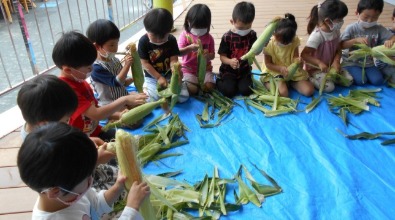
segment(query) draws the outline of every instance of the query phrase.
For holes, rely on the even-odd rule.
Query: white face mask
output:
[[[81,79],[76,77],[72,74],[70,74],[76,82],[82,83],[86,79],[89,77],[90,77],[91,73],[92,72],[84,73],[76,69],[72,68],[71,69],[73,70],[80,73],[81,74],[85,75],[85,79]]]
[[[200,28],[202,29],[195,28],[191,28],[190,33],[191,33],[196,36],[200,36],[198,37],[202,36],[206,34],[208,30],[207,28]]]
[[[373,27],[377,25],[377,21],[373,22],[369,22],[359,21],[359,24],[362,28],[367,29]]]
[[[241,36],[244,36],[250,33],[251,31],[251,29],[242,30],[236,29],[235,28],[233,32],[232,30],[232,32],[237,34]]]
[[[111,59],[115,57],[115,53],[109,52],[107,51],[103,48],[101,49],[105,51],[105,54],[102,54],[99,50],[98,52],[100,55],[101,56],[104,58],[109,59]]]
[[[341,22],[334,22],[331,20],[330,20],[332,24],[332,27],[329,26],[329,29],[332,31],[336,30],[340,30],[344,23],[343,19]]]

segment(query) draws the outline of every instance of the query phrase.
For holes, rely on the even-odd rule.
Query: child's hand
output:
[[[116,155],[111,152],[106,150],[107,146],[107,143],[104,143],[104,144],[98,147],[98,155],[97,164],[105,164],[109,162],[109,161],[115,157],[115,156]]]
[[[148,97],[145,93],[132,93],[125,97],[127,97],[127,103],[126,105],[132,108],[143,104],[147,101],[145,100],[149,98]]]
[[[160,76],[157,81],[158,85],[162,88],[167,88],[167,86],[168,84],[166,79],[162,76]]]
[[[95,143],[96,147],[97,148],[105,143],[101,138],[97,137],[90,137],[91,140]]]
[[[288,68],[284,66],[281,66],[280,69],[279,68],[281,74],[285,77],[287,77],[288,73]]]
[[[209,54],[210,56],[208,49],[204,49],[203,51],[203,55],[208,61],[209,59]]]
[[[368,43],[368,38],[364,37],[361,37],[353,39],[355,40],[355,43],[359,43],[367,45]]]
[[[199,44],[194,43],[192,44],[191,44],[187,46],[190,51],[193,52],[197,51],[199,48]]]
[[[318,64],[321,71],[326,73],[328,71],[328,67],[325,63],[321,62]]]
[[[230,59],[229,65],[234,69],[240,68],[239,67],[239,61],[235,58],[231,58],[233,59]]]
[[[127,54],[126,56],[125,54],[124,61],[125,61],[125,65],[126,65],[130,66],[133,62],[133,57],[131,55]]]
[[[392,47],[394,43],[394,41],[392,40],[388,40],[384,42],[384,46],[388,48],[392,48]]]
[[[341,67],[340,63],[336,62],[332,64],[332,67],[337,71],[335,72],[340,73],[341,69]]]
[[[136,209],[134,210],[139,210],[140,206],[144,200],[150,193],[150,189],[147,183],[143,182],[139,184],[135,181],[131,187],[127,198],[127,206]]]

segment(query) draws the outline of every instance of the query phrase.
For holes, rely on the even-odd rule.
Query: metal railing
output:
[[[125,29],[147,13],[152,8],[152,0],[52,0],[44,1],[27,1],[30,7],[24,8],[19,1],[9,1],[10,5],[0,4],[1,9],[2,21],[0,18],[0,78],[0,97],[16,88],[29,79],[39,74],[50,71],[54,66],[51,55],[53,46],[63,31],[77,30],[84,34],[88,26],[92,22],[101,18],[112,20],[121,30]],[[11,16],[7,16],[6,7],[11,11]]]

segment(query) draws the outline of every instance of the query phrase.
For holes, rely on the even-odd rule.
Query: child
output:
[[[32,219],[97,219],[105,213],[109,213],[112,209],[112,205],[122,192],[124,188],[125,177],[119,176],[115,184],[109,189],[105,191],[103,190],[98,193],[90,188],[92,183],[92,173],[95,167],[97,158],[97,151],[95,146],[91,140],[82,132],[64,123],[50,123],[35,130],[27,136],[18,153],[17,162],[21,179],[33,190],[40,194],[33,209]],[[139,184],[134,182],[129,192],[126,206],[122,214],[121,218],[128,219],[143,219],[138,212],[139,207],[142,202],[150,193],[149,187],[144,183]]]
[[[103,106],[108,104],[123,96],[125,96],[129,94],[125,87],[131,84],[133,80],[132,78],[126,78],[133,60],[131,55],[127,55],[124,57],[125,63],[123,67],[119,59],[115,57],[115,54],[118,50],[118,46],[120,35],[120,31],[113,22],[103,19],[99,19],[89,25],[86,34],[88,38],[92,41],[96,48],[97,52],[97,58],[93,65],[93,70],[91,76],[91,83],[97,95],[99,106]],[[119,120],[121,112],[116,112],[111,119]]]
[[[260,81],[264,82],[266,87],[270,86],[269,81],[271,77],[282,79],[288,77],[288,71],[287,67],[299,59],[299,53],[298,48],[300,44],[300,40],[296,35],[297,25],[295,18],[292,14],[287,13],[284,18],[281,19],[275,29],[273,36],[263,51],[265,68],[263,72],[266,72],[270,74],[269,76],[262,76]],[[304,96],[311,96],[314,92],[314,87],[308,80],[308,73],[301,68],[300,67],[289,81],[289,85]],[[279,96],[289,97],[289,95],[287,82],[283,80],[278,80]]]
[[[95,137],[99,137],[105,141],[109,141],[115,137],[115,130],[111,129],[107,132],[103,132],[98,124],[99,121],[109,117],[114,113],[128,107],[133,107],[145,103],[146,95],[144,94],[132,94],[118,98],[117,100],[104,106],[99,107],[92,90],[90,86],[85,80],[89,76],[92,69],[92,63],[95,61],[97,53],[95,47],[88,38],[79,33],[71,31],[64,34],[56,43],[53,50],[52,57],[57,67],[61,69],[60,78],[66,82],[74,91],[77,95],[78,99],[78,105],[77,109],[72,115],[70,119],[69,124],[80,129],[89,136]]]
[[[306,62],[304,67],[311,77],[309,78],[317,90],[319,89],[322,81],[331,67],[335,68],[337,72],[343,75],[352,82],[352,76],[347,71],[343,71],[340,65],[341,52],[340,45],[340,30],[344,22],[343,18],[348,14],[348,9],[345,3],[339,0],[327,0],[314,6],[311,11],[307,30],[310,35],[306,43],[306,45],[301,54],[302,59]],[[324,89],[325,92],[331,92],[335,89],[334,82],[327,78]],[[308,64],[316,66],[315,68]]]
[[[172,35],[170,33],[173,26],[173,17],[171,13],[165,9],[161,8],[151,10],[146,15],[143,22],[147,33],[140,38],[138,46],[138,51],[145,74],[145,82],[143,86],[144,90],[152,100],[158,100],[159,98],[157,87],[166,88],[171,78],[171,74],[174,63],[178,62],[179,51],[176,38]],[[178,101],[182,103],[188,100],[189,94],[186,85],[182,84],[181,92]],[[181,77],[179,81],[181,83]]]
[[[251,29],[252,23],[255,16],[255,8],[253,4],[248,2],[243,1],[236,4],[233,10],[232,17],[230,21],[234,28],[223,34],[218,52],[220,56],[221,64],[219,71],[219,78],[217,78],[216,84],[219,91],[224,95],[228,97],[232,97],[239,93],[245,96],[252,94],[251,86],[252,87],[252,77],[251,72],[252,68],[246,60],[240,60],[240,58],[250,50],[257,37],[256,32]]]
[[[22,139],[25,139],[27,135],[36,129],[50,122],[61,122],[68,123],[70,117],[77,108],[78,104],[77,95],[67,83],[53,75],[40,75],[25,83],[18,92],[17,101],[19,107],[26,122],[26,124],[22,127],[21,132]],[[90,137],[98,147],[98,164],[97,169],[95,169],[93,186],[97,189],[107,189],[115,183],[118,171],[117,167],[108,163],[115,155],[105,150],[106,148],[105,142],[99,138],[95,137]]]
[[[395,34],[395,8],[394,8],[392,16],[392,21],[393,23],[392,27],[389,28],[390,31],[394,34]]]
[[[214,74],[212,72],[211,60],[215,58],[214,39],[209,33],[211,22],[211,12],[207,5],[201,4],[196,4],[190,8],[185,18],[184,26],[185,30],[180,35],[178,44],[182,58],[182,63],[183,81],[187,82],[187,86],[189,94],[197,94],[198,90],[197,65],[197,49],[200,47],[197,43],[198,38],[201,42],[204,50],[203,54],[207,61],[206,75],[204,81],[204,90],[209,91],[215,88]],[[187,36],[193,39],[191,43],[188,39]]]
[[[26,122],[25,124],[21,129],[21,134],[23,139],[32,131],[36,128],[49,122],[56,122],[58,121],[68,123],[70,117],[76,109],[78,105],[78,100],[76,94],[68,84],[53,75],[40,75],[25,83],[18,92],[17,103],[21,111],[23,117]]]
[[[395,36],[387,29],[376,23],[383,9],[384,4],[382,0],[360,0],[357,7],[357,11],[358,21],[347,26],[341,37],[341,46],[344,50],[342,55],[344,68],[351,74],[354,79],[354,83],[357,85],[363,85],[367,83],[374,85],[379,85],[383,84],[384,80],[382,73],[374,64],[374,59],[370,56],[366,58],[366,62],[364,65],[364,60],[363,58],[356,61],[348,60],[349,52],[358,49],[352,45],[357,44],[364,44],[370,47],[374,47],[383,44],[387,47],[392,47],[395,40]],[[365,75],[364,80],[362,74],[364,68]]]

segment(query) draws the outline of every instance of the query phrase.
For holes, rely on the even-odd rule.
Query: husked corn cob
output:
[[[124,130],[118,129],[116,133],[116,153],[119,166],[120,170],[123,175],[127,177],[125,182],[125,186],[128,192],[134,181],[136,181],[141,184],[142,180],[142,175],[139,163],[137,159],[135,151],[136,151],[136,146],[137,142],[134,137]],[[149,197],[143,201],[140,207],[140,212],[144,219],[156,219],[156,213],[151,203]]]
[[[144,75],[140,58],[137,52],[136,48],[136,44],[133,42],[128,45],[130,53],[130,54],[133,58],[133,62],[131,66],[131,69],[134,82],[136,88],[139,93],[143,93]]]
[[[242,60],[246,60],[253,57],[260,52],[269,41],[279,22],[281,18],[280,17],[276,17],[267,25],[262,33],[254,43],[248,53],[241,57]]]
[[[103,127],[102,128],[103,131],[107,131],[107,130],[112,128],[119,127],[124,124],[129,125],[135,124],[138,121],[146,116],[150,113],[157,107],[165,102],[164,98],[159,100],[154,102],[152,102],[146,103],[142,105],[136,107],[123,114],[120,119],[120,120],[110,123],[109,123]]]

